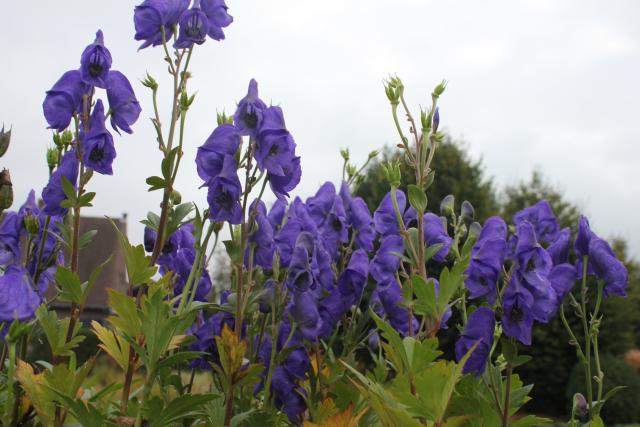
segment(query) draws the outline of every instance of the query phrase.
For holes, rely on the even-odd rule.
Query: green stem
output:
[[[604,374],[601,369],[599,354],[598,339],[599,329],[598,318],[597,320],[602,299],[603,284],[600,280],[598,283],[598,293],[595,307],[590,326],[593,344],[593,348],[598,379],[597,384],[597,401],[602,401],[603,386]]]
[[[13,411],[14,400],[18,398],[15,393],[15,378],[16,350],[16,342],[6,344],[9,346],[9,355],[7,377],[7,394],[5,404],[5,409],[3,419],[3,425],[6,427],[14,426]]]
[[[586,381],[588,406],[590,418],[593,417],[593,395],[591,369],[591,342],[590,331],[587,323],[586,312],[586,303],[587,285],[586,287],[587,275],[588,257],[586,254],[583,258],[583,267],[580,296],[581,316],[580,316],[583,328],[585,343],[585,358],[584,362],[585,368],[585,379]]]
[[[511,363],[507,363],[506,380],[505,393],[503,409],[502,420],[502,427],[508,427],[509,423],[510,413],[510,399],[511,379],[513,367]]]

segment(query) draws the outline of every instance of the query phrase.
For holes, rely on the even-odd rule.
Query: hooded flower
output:
[[[258,83],[253,79],[251,79],[247,95],[239,102],[237,109],[234,115],[234,123],[241,136],[249,135],[255,137],[262,122],[263,113],[267,108],[266,104],[258,97]]]
[[[85,48],[81,56],[81,62],[80,71],[83,82],[101,88],[106,88],[107,84],[107,78],[112,62],[110,51],[104,45],[104,40],[102,31],[98,30],[96,34],[96,38],[94,42]]]
[[[20,240],[20,234],[22,226],[22,220],[18,213],[12,212],[6,212],[4,215],[0,224],[0,265],[4,266],[18,262],[21,260]]]
[[[206,39],[207,34],[209,30],[209,21],[207,16],[200,7],[200,0],[195,0],[194,5],[192,8],[182,14],[180,18],[179,35],[174,45],[174,47],[179,49],[190,48],[195,44],[202,44]]]
[[[464,273],[468,276],[465,280],[465,286],[469,290],[471,299],[486,297],[489,303],[495,303],[497,282],[500,276],[505,256],[506,248],[506,237],[507,227],[503,220],[499,217],[495,216],[487,219],[481,231],[477,241],[472,249],[469,267]]]
[[[403,240],[401,236],[390,235],[383,238],[380,243],[380,246],[370,265],[370,274],[377,283],[378,287],[386,285],[395,280],[395,276],[400,264],[400,257],[404,252]]]
[[[274,402],[276,406],[284,412],[292,423],[300,424],[302,415],[306,409],[305,396],[305,392],[303,388],[298,385],[283,366],[278,366],[273,370],[271,392],[274,396]]]
[[[293,304],[290,309],[290,312],[297,326],[297,328],[305,339],[314,342],[318,337],[321,331],[322,325],[322,320],[319,313],[317,303],[312,293],[310,292],[293,292]]]
[[[344,299],[349,302],[349,306],[357,304],[362,295],[367,282],[369,265],[368,257],[366,253],[363,249],[359,249],[352,254],[347,268],[342,273],[338,281],[338,288]]]
[[[293,292],[301,293],[305,292],[314,286],[314,276],[310,261],[314,253],[303,243],[305,239],[313,239],[309,233],[301,233],[297,240],[289,265],[288,275],[285,284]]]
[[[201,0],[201,7],[208,19],[208,34],[212,39],[220,41],[226,38],[222,29],[230,25],[233,21],[233,17],[229,15],[227,11],[228,9],[224,0]]]
[[[66,199],[62,186],[62,177],[66,179],[75,187],[77,182],[79,167],[79,163],[76,157],[75,150],[69,150],[63,157],[58,167],[51,175],[48,183],[42,191],[42,198],[45,204],[43,211],[45,214],[53,216],[62,216],[66,214],[67,208],[61,207],[60,203]]]
[[[210,209],[210,215],[212,220],[217,221],[227,221],[233,224],[240,224],[242,221],[242,208],[240,202],[240,198],[242,191],[241,185],[237,175],[237,165],[236,161],[232,156],[226,155],[224,158],[222,168],[220,174],[213,178],[209,186],[208,194],[207,198]]]
[[[431,246],[439,244],[441,247],[432,258],[438,262],[444,262],[446,257],[450,250],[453,240],[447,233],[445,226],[439,217],[432,213],[426,213],[424,216],[424,238],[427,245]]]
[[[149,46],[156,46],[162,44],[163,40],[162,35],[162,29],[164,26],[165,40],[168,41],[173,37],[174,27],[178,22],[182,14],[189,6],[191,0],[147,0],[135,7],[134,16],[134,21],[136,32],[134,39],[140,41],[145,41],[139,48],[143,49]]]
[[[307,205],[311,216],[319,229],[324,241],[326,250],[335,258],[338,254],[338,247],[339,243],[348,243],[348,235],[346,214],[340,197],[336,195],[335,187],[331,182],[327,182],[321,186],[316,195],[307,199]]]
[[[386,236],[392,234],[399,234],[399,226],[396,213],[394,209],[391,193],[390,191],[385,196],[376,210],[373,215],[373,219],[376,231],[382,236]],[[396,197],[400,214],[404,214],[406,205],[406,198],[404,193],[400,190],[396,190]]]
[[[378,294],[386,315],[392,327],[405,336],[409,336],[409,316],[407,308],[402,305],[403,300],[401,287],[395,279],[386,286],[378,288]],[[414,333],[418,330],[418,321],[414,316],[411,320]]]
[[[627,285],[628,277],[628,273],[626,268],[622,262],[616,258],[611,248],[607,242],[595,236],[589,241],[589,263],[597,277],[604,281],[603,294],[606,297],[612,295],[626,296],[625,290]]]
[[[265,204],[260,201],[255,207],[253,203],[248,211],[255,212],[255,222],[252,226],[249,236],[249,243],[253,248],[253,265],[265,268],[271,268],[275,249],[273,230],[272,226],[267,217]],[[249,248],[245,250],[244,260],[245,266],[249,266]]]
[[[547,247],[547,251],[552,259],[554,265],[556,265],[568,262],[569,254],[569,246],[571,235],[570,229],[568,227],[563,229],[559,232],[556,240]]]
[[[520,211],[514,215],[514,224],[518,225],[525,221],[531,223],[534,227],[537,239],[549,243],[556,240],[559,230],[559,223],[553,212],[549,203],[547,200],[541,200],[534,205],[526,208]]]
[[[267,174],[267,178],[271,189],[278,199],[284,201],[291,191],[296,188],[296,187],[300,181],[302,173],[300,163],[300,157],[298,156],[293,158],[289,164],[283,166],[283,171],[284,175],[274,175],[270,173]]]
[[[203,145],[198,148],[196,159],[197,170],[200,177],[205,181],[205,185],[215,177],[221,173],[225,156],[234,156],[241,143],[241,138],[235,126],[228,124],[222,124],[215,129]]]
[[[371,213],[365,201],[360,197],[351,197],[347,183],[343,182],[341,187],[340,194],[347,216],[348,222],[352,229],[352,233],[355,233],[355,242],[357,246],[366,250],[373,253],[374,247],[374,242],[377,236],[374,226]]]
[[[505,335],[517,339],[525,345],[530,345],[532,332],[533,320],[532,310],[534,302],[534,296],[522,285],[522,281],[518,273],[514,272],[503,296],[503,306],[502,325]]]
[[[117,131],[120,129],[127,133],[131,134],[132,130],[130,126],[136,122],[141,112],[141,108],[129,80],[119,71],[113,70],[109,72],[107,80],[107,96],[111,113],[110,121],[113,129]]]
[[[113,175],[112,164],[116,156],[116,153],[112,135],[108,131],[105,126],[104,108],[101,100],[97,100],[90,119],[90,127],[88,132],[81,135],[81,143],[84,165],[98,173],[109,175]]]
[[[40,296],[34,291],[32,282],[27,270],[20,266],[16,265],[12,265],[7,268],[2,276],[0,276],[0,323],[10,323],[14,320],[25,320],[30,319],[41,302]]]
[[[43,104],[43,111],[50,128],[62,132],[69,126],[71,119],[75,113],[79,113],[82,109],[83,95],[89,91],[89,87],[82,80],[81,73],[77,70],[72,70],[65,73],[46,94]]]
[[[469,352],[474,345],[477,345],[465,363],[463,369],[463,373],[474,373],[477,377],[484,373],[491,348],[493,344],[494,331],[495,327],[495,316],[492,310],[486,307],[478,307],[470,316],[463,332],[460,336],[455,346],[456,360],[459,361]]]

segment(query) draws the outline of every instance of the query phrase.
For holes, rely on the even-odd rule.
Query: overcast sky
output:
[[[640,3],[635,1],[544,1],[306,0],[226,0],[235,22],[225,30],[227,39],[221,43],[210,40],[194,51],[190,88],[198,91],[197,99],[188,117],[187,148],[177,187],[185,199],[205,205],[205,190],[201,189],[192,158],[215,126],[216,111],[232,112],[236,102],[244,96],[250,77],[258,79],[262,99],[281,106],[302,158],[303,179],[295,194],[307,197],[325,180],[339,181],[341,166],[338,149],[349,146],[355,159],[364,159],[369,151],[398,142],[381,81],[391,73],[402,76],[411,106],[427,105],[431,89],[444,77],[450,82],[441,101],[441,124],[453,137],[466,140],[473,158],[482,158],[487,172],[499,188],[529,178],[533,169],[539,169],[573,201],[582,206],[596,232],[605,236],[625,236],[635,256],[640,255],[640,170]],[[18,205],[32,187],[39,193],[48,176],[43,154],[52,137],[40,110],[44,94],[64,71],[78,67],[80,54],[100,27],[113,57],[113,67],[130,77],[144,110],[133,135],[115,136],[118,156],[114,164],[114,177],[96,176],[89,186],[99,193],[87,215],[128,215],[131,240],[140,242],[143,229],[137,223],[149,209],[157,209],[161,193],[146,193],[145,177],[158,174],[160,157],[150,122],[150,93],[138,81],[148,71],[159,81],[161,93],[167,95],[169,83],[159,48],[137,52],[132,19],[135,2],[94,0],[40,1],[3,1],[0,10],[4,19],[0,29],[0,122],[13,126],[12,146],[0,163],[11,170]]]

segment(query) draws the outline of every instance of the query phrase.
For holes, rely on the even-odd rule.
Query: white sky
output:
[[[341,167],[338,149],[349,146],[355,159],[364,159],[367,153],[397,139],[381,82],[390,72],[403,77],[412,106],[428,104],[430,90],[444,77],[450,82],[441,101],[441,125],[455,137],[465,139],[474,158],[482,157],[488,173],[499,187],[528,178],[536,167],[572,201],[581,205],[598,234],[626,236],[635,257],[640,255],[640,227],[637,219],[640,208],[640,126],[640,3],[633,1],[526,1],[324,0],[226,0],[235,21],[225,32],[228,39],[220,43],[210,40],[194,52],[191,87],[199,92],[189,116],[185,158],[177,182],[184,199],[205,205],[205,189],[200,190],[194,163],[195,150],[215,127],[216,110],[234,111],[235,102],[244,96],[250,77],[258,79],[262,99],[281,105],[302,157],[303,179],[295,194],[310,196],[324,180],[338,181]],[[99,193],[87,215],[120,215],[127,211],[132,241],[141,241],[142,229],[136,222],[159,204],[161,193],[146,193],[145,177],[158,173],[160,159],[150,121],[150,93],[138,82],[148,70],[161,84],[160,92],[167,96],[169,84],[159,48],[137,52],[132,19],[133,6],[140,2],[87,0],[43,1],[3,1],[0,31],[0,122],[13,126],[12,146],[0,163],[11,170],[18,205],[32,187],[39,192],[48,179],[44,152],[51,139],[40,109],[45,91],[68,69],[77,68],[81,52],[101,27],[114,60],[112,65],[130,78],[144,109],[132,136],[115,137],[118,153],[112,177],[96,176],[89,186]]]

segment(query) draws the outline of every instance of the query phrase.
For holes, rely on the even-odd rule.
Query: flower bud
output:
[[[433,127],[434,132],[436,132],[438,129],[440,118],[439,111],[439,107],[436,107],[435,112],[432,119]]]
[[[475,212],[473,207],[471,203],[465,200],[462,204],[461,207],[461,216],[463,221],[468,224],[472,222],[473,222],[475,216]]]
[[[399,100],[403,93],[404,87],[400,79],[396,76],[397,77],[390,77],[385,83],[385,92],[388,98],[392,105],[398,105]]]
[[[431,123],[431,114],[424,109],[421,109],[420,113],[421,113],[420,117],[422,129],[422,132],[425,133],[430,129]]]
[[[369,335],[367,342],[369,349],[373,351],[377,351],[379,347],[380,338],[378,332],[374,332]]]
[[[37,235],[39,231],[40,227],[39,219],[36,215],[27,214],[24,218],[24,225],[27,231],[30,235]]]
[[[446,216],[450,216],[453,214],[454,210],[455,198],[454,196],[450,194],[443,198],[440,205],[440,211],[441,215]]]
[[[401,174],[399,162],[391,162],[391,161],[382,165],[385,176],[387,180],[393,189],[397,189],[401,183]]]
[[[142,79],[142,84],[146,87],[151,88],[149,89],[155,90],[158,88],[158,84],[156,80],[148,73],[147,73],[146,77],[143,81]]]
[[[579,420],[583,420],[587,417],[588,413],[588,407],[587,402],[584,396],[580,393],[576,393],[573,397],[573,401],[572,412],[575,418],[578,418]]]
[[[4,124],[1,131],[0,132],[0,157],[4,156],[9,146],[11,137],[11,129],[9,129],[6,133],[5,131]]]
[[[48,148],[47,151],[46,156],[47,164],[49,169],[49,173],[50,175],[57,166],[58,166],[59,158],[59,150],[56,148]]]
[[[67,130],[65,130],[61,135],[61,142],[64,147],[66,147],[70,145],[73,139],[73,134],[71,131]]]
[[[468,238],[472,238],[472,237],[477,239],[481,233],[482,227],[479,222],[473,222],[469,227],[469,229]]]
[[[439,96],[443,94],[447,84],[446,80],[443,80],[442,82],[435,87],[432,93],[432,97],[437,99]]]
[[[223,110],[223,112],[221,113],[217,113],[217,122],[218,126],[225,124],[232,124],[233,122],[233,117],[227,117]]]
[[[7,209],[12,206],[13,200],[13,190],[9,170],[3,169],[0,173],[0,211]]]
[[[260,312],[265,314],[271,312],[272,306],[275,302],[277,298],[277,288],[274,279],[270,279],[265,282],[262,290],[259,294],[257,300],[259,307]]]
[[[177,190],[173,190],[170,195],[170,199],[171,203],[175,206],[181,204],[182,199],[181,194]]]
[[[341,157],[346,161],[348,161],[350,156],[350,153],[348,148],[344,149],[341,149],[340,152]]]
[[[379,154],[379,150],[375,150],[371,152],[370,152],[368,156],[369,160],[370,159],[377,157]]]
[[[214,233],[216,233],[216,234],[220,232],[224,226],[225,223],[221,221],[219,221],[214,223]]]

